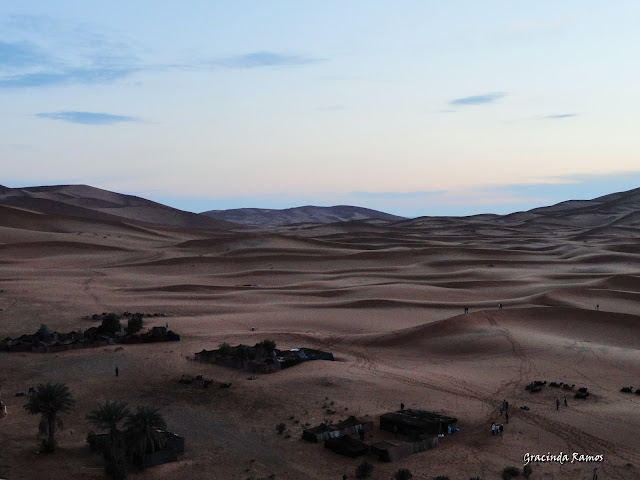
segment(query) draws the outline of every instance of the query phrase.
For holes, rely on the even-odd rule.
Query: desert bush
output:
[[[48,328],[45,324],[41,324],[40,327],[37,332],[40,337],[47,337],[51,335],[51,334]]]
[[[121,331],[122,328],[118,314],[112,313],[108,313],[103,316],[101,327],[101,331],[106,334],[111,335]]]
[[[356,478],[367,478],[372,476],[374,467],[373,465],[365,461],[356,468]]]
[[[529,465],[525,465],[523,468],[523,474],[524,478],[529,478],[529,477],[532,473],[532,467]]]
[[[276,344],[273,340],[266,339],[261,342],[260,347],[264,349],[264,350],[268,352],[272,352],[276,348]]]
[[[275,426],[277,427],[275,427],[279,434],[281,434],[285,431],[286,427],[287,426],[283,423],[280,423]]]
[[[509,480],[514,477],[518,477],[520,474],[520,470],[518,467],[512,466],[508,466],[503,469],[502,474],[502,479],[505,480]]]
[[[394,480],[408,480],[412,478],[413,478],[413,476],[409,469],[400,469],[394,473]]]
[[[242,360],[248,360],[250,356],[251,349],[249,346],[240,344],[237,349],[237,356]]]
[[[432,479],[434,480],[450,480],[448,476],[437,476]]]
[[[126,332],[131,335],[136,333],[140,331],[141,330],[143,325],[143,321],[142,317],[138,316],[133,316],[129,318],[127,323]]]
[[[231,352],[232,347],[231,346],[229,343],[225,342],[219,344],[219,353],[224,356],[229,355]]]

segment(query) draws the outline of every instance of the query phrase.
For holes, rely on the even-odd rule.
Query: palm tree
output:
[[[29,414],[41,414],[41,420],[39,426],[39,433],[43,438],[43,445],[46,452],[52,452],[56,449],[55,435],[56,427],[62,430],[63,424],[59,414],[67,412],[73,409],[75,402],[66,384],[57,383],[55,384],[48,383],[38,385],[24,407]]]
[[[110,441],[113,443],[117,440],[121,432],[117,429],[118,423],[126,419],[130,414],[129,410],[126,403],[117,401],[112,402],[107,400],[104,405],[99,405],[96,409],[91,411],[86,417],[87,421],[98,428],[109,430]]]
[[[124,441],[122,432],[118,430],[118,424],[126,419],[131,414],[126,403],[117,401],[112,402],[107,400],[104,405],[100,405],[86,416],[88,422],[101,429],[109,429],[108,445],[103,451],[106,473],[113,478],[120,479],[126,477],[126,458],[124,448]]]
[[[136,413],[128,417],[125,423],[127,442],[131,453],[144,470],[147,453],[152,453],[165,445],[166,439],[162,432],[166,429],[166,423],[156,407],[143,406],[137,408]]]

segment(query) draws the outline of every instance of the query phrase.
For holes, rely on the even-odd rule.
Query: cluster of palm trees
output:
[[[100,447],[104,456],[106,472],[113,478],[120,479],[126,477],[126,462],[128,456],[136,463],[144,469],[147,455],[163,447],[166,441],[162,432],[166,430],[166,424],[158,409],[154,407],[144,406],[138,407],[133,414],[124,402],[108,400],[89,413],[86,418],[89,423],[100,429],[108,431],[105,444]],[[24,407],[29,414],[41,414],[39,431],[43,439],[43,447],[46,452],[53,452],[56,447],[55,434],[56,428],[62,428],[61,414],[73,409],[75,402],[67,386],[60,383],[53,384],[48,383],[38,385]],[[118,429],[120,424],[124,426],[123,430]]]

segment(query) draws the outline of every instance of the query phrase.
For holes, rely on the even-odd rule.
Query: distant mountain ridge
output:
[[[0,206],[11,209],[25,210],[34,214],[45,214],[50,217],[65,217],[104,222],[126,222],[136,224],[144,224],[168,227],[204,229],[228,229],[236,225],[171,207],[136,196],[122,194],[85,185],[59,185],[51,186],[16,188],[0,187]]]
[[[495,229],[502,228],[533,227],[543,230],[574,228],[591,229],[584,232],[596,233],[596,229],[615,228],[623,235],[625,227],[640,227],[640,187],[627,191],[614,193],[588,200],[568,200],[553,205],[535,208],[527,211],[517,212],[505,215],[486,214],[463,217],[420,217],[395,223],[391,226],[411,228],[419,228],[437,224],[447,223],[467,228],[478,228],[482,226],[491,226]]]
[[[581,229],[591,234],[613,229],[621,236],[629,235],[626,229],[640,227],[640,188],[609,194],[589,200],[568,200],[557,204],[505,215],[485,214],[462,217],[429,216],[409,219],[366,208],[342,205],[330,207],[304,206],[280,210],[253,208],[208,211],[201,214],[184,211],[142,198],[84,185],[67,185],[15,188],[0,185],[0,227],[39,229],[58,231],[64,219],[89,224],[118,224],[127,228],[135,226],[145,228],[151,226],[185,229],[223,231],[246,226],[271,227],[298,224],[325,224],[337,222],[359,222],[361,227],[373,223],[384,228],[430,228],[434,226],[445,226],[467,232],[477,228],[488,228],[494,230],[531,227],[538,230]]]
[[[284,209],[245,208],[224,210],[213,210],[200,213],[206,216],[239,224],[257,226],[279,226],[304,223],[324,224],[337,222],[354,221],[379,220],[390,222],[402,220],[406,218],[362,207],[342,205],[327,207],[312,206],[311,205]]]

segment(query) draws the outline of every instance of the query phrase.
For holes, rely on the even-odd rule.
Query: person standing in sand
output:
[[[491,427],[492,435],[495,435],[496,431],[496,426],[494,422],[493,421]]]
[[[505,414],[506,418],[506,422],[508,425],[509,421],[509,413],[507,410]]]
[[[594,467],[593,471],[593,475],[592,480],[598,480],[597,467]]]
[[[567,406],[568,406],[568,403],[566,395],[564,398],[564,405]]]
[[[116,365],[115,372],[115,376],[118,377],[119,375],[119,369]]]
[[[502,436],[503,436],[504,426],[503,424],[500,424],[499,429],[499,435]]]
[[[556,399],[556,409],[559,410],[560,403],[559,399]]]

